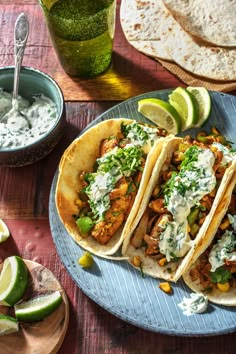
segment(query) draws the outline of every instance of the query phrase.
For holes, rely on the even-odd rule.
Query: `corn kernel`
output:
[[[163,282],[159,284],[159,288],[163,291],[168,294],[172,294],[173,290],[171,286],[168,282]]]
[[[217,147],[211,146],[210,150],[213,152],[217,152],[217,150],[218,152]]]
[[[223,221],[220,225],[219,228],[222,230],[226,230],[230,225],[229,219],[227,218],[224,220]]]
[[[217,287],[220,291],[225,292],[227,292],[229,290],[230,286],[229,282],[227,282],[223,284],[221,283],[217,283]]]
[[[158,263],[161,267],[166,266],[164,265],[168,262],[167,261],[166,257],[161,258],[158,262]]]
[[[140,256],[134,256],[131,261],[132,264],[136,267],[140,267],[141,263],[142,263],[141,258]]]

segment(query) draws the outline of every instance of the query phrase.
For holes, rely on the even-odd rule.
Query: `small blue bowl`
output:
[[[62,137],[64,125],[65,125],[65,107],[64,98],[61,90],[57,83],[48,75],[36,69],[23,66],[20,73],[19,90],[19,95],[26,99],[32,103],[34,95],[42,94],[48,97],[56,104],[57,110],[57,118],[55,123],[49,131],[39,139],[32,143],[23,147],[4,149],[0,149],[0,166],[16,167],[31,164],[43,158],[51,152]],[[12,94],[13,89],[14,73],[14,66],[9,66],[0,68],[0,88]]]

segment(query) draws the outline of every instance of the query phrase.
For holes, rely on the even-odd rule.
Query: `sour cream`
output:
[[[54,126],[57,119],[57,108],[54,102],[49,98],[43,95],[38,95],[33,97],[34,101],[32,104],[23,98],[19,97],[19,109],[22,114],[22,116],[13,113],[6,121],[1,121],[2,117],[12,109],[12,95],[0,88],[0,150],[17,148],[26,146],[36,141],[42,137]]]
[[[191,293],[189,298],[185,297],[183,298],[182,302],[177,305],[182,309],[184,314],[188,316],[195,314],[203,313],[207,308],[208,304],[208,298],[202,294],[200,293]]]

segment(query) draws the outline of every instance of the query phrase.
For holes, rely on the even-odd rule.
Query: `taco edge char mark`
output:
[[[227,142],[216,129],[212,127],[212,132],[208,135],[201,131],[195,139],[188,136],[184,138],[172,138],[167,141],[154,167],[152,176],[138,212],[131,226],[130,233],[125,236],[121,254],[129,258],[129,262],[136,268],[140,268],[142,272],[157,278],[165,279],[171,281],[177,281],[189,266],[189,262],[198,245],[202,240],[211,221],[215,210],[235,170],[235,154]]]
[[[227,306],[236,306],[236,171],[232,177],[228,185],[225,193],[222,197],[218,205],[213,217],[214,222],[211,223],[206,231],[204,239],[200,241],[198,246],[192,256],[189,269],[183,275],[183,280],[193,291],[205,294],[211,302]]]
[[[109,258],[117,251],[123,240],[124,229],[129,227],[131,221],[135,215],[137,207],[151,175],[153,166],[160,152],[160,147],[156,148],[158,140],[164,140],[166,131],[157,127],[145,125],[130,119],[122,118],[103,121],[86,131],[69,146],[62,156],[59,167],[59,172],[56,189],[56,207],[61,220],[69,234],[80,246],[94,254],[102,257]]]

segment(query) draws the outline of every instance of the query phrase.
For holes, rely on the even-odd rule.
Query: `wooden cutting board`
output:
[[[19,331],[8,335],[1,336],[0,341],[0,353],[9,354],[15,353],[22,354],[49,354],[57,353],[64,339],[67,330],[69,319],[69,304],[66,294],[58,280],[55,277],[50,270],[35,262],[28,260],[24,260],[28,268],[30,276],[29,286],[26,292],[26,296],[40,295],[40,293],[44,293],[48,291],[54,291],[58,290],[61,292],[63,300],[57,310],[43,320],[38,322],[30,323],[20,323]],[[12,315],[10,311],[12,310],[5,306],[0,306],[0,313]]]

